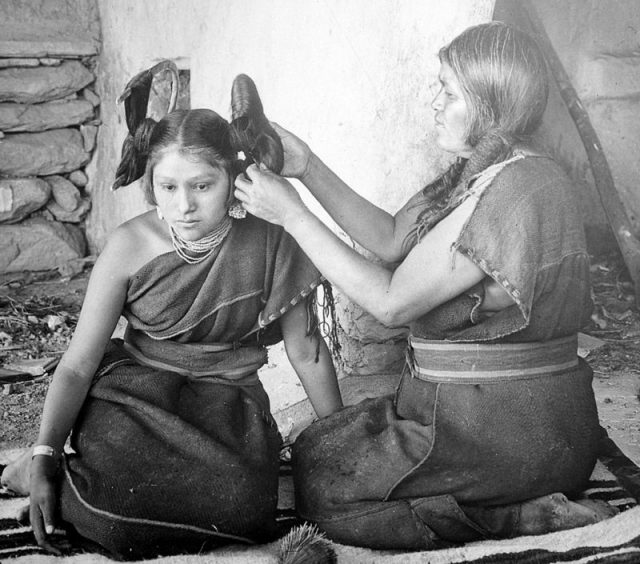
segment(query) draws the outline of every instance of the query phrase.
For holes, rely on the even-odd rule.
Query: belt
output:
[[[542,342],[510,343],[462,343],[438,340],[427,340],[410,336],[407,354],[407,364],[412,376],[425,381],[456,383],[477,383],[531,378],[556,374],[577,368],[579,361],[577,354],[577,334],[566,337]]]

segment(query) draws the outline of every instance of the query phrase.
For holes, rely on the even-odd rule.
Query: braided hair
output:
[[[405,240],[405,249],[410,249],[434,226],[452,212],[461,201],[457,197],[467,189],[474,177],[490,166],[508,159],[513,153],[514,147],[529,140],[541,124],[547,102],[549,87],[547,68],[541,49],[529,35],[502,22],[492,22],[468,28],[439,51],[440,62],[450,66],[462,89],[469,113],[465,140],[473,150],[469,159],[459,158],[440,176],[423,188],[421,200],[415,205],[421,207],[413,228]]]

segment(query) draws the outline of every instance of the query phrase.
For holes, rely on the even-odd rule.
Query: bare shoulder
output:
[[[123,223],[113,231],[100,255],[100,262],[105,263],[112,268],[114,272],[120,273],[128,278],[146,263],[159,255],[172,249],[171,242],[168,232],[164,227],[164,223],[159,220],[154,211],[147,211]]]

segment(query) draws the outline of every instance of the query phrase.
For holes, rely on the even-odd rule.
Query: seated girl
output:
[[[39,545],[56,552],[47,536],[53,531],[58,510],[61,521],[122,559],[165,553],[195,551],[224,542],[251,542],[271,539],[275,531],[280,437],[256,371],[267,362],[266,346],[281,340],[319,418],[332,413],[342,405],[330,354],[317,329],[312,298],[322,278],[285,230],[251,216],[230,218],[233,180],[240,168],[230,124],[211,110],[173,111],[157,123],[129,110],[127,116],[131,135],[125,145],[118,184],[133,182],[142,173],[143,192],[155,208],[129,220],[114,231],[93,269],[75,334],[54,375],[45,402],[37,446],[3,471],[3,485],[31,497],[30,518]],[[110,340],[121,313],[129,321],[124,340]],[[70,432],[73,454],[61,454]]]

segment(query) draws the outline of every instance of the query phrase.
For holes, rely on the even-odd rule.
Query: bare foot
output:
[[[30,505],[26,505],[19,508],[16,512],[14,516],[17,521],[24,525],[30,525],[30,519],[29,515],[30,511]]]
[[[585,499],[570,501],[564,494],[556,493],[523,502],[521,506],[521,516],[517,534],[530,535],[535,535],[574,528],[589,525],[610,517],[618,513],[617,509],[602,501]]]
[[[30,478],[31,449],[27,449],[20,457],[6,466],[0,478],[0,486],[7,492],[17,496],[29,496]]]

